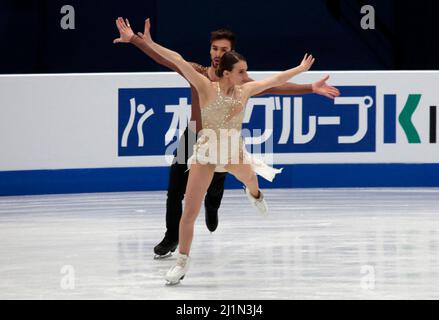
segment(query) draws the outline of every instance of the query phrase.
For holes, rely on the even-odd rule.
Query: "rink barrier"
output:
[[[0,75],[0,195],[167,190],[169,162],[165,161],[165,153],[178,145],[178,137],[183,131],[190,113],[191,96],[188,83],[175,72],[153,73],[48,74],[32,75]],[[340,71],[336,72],[308,72],[293,79],[297,83],[313,83],[329,73],[329,83],[340,89],[341,95],[333,100],[315,94],[288,96],[267,95],[251,98],[247,105],[243,126],[254,135],[246,138],[246,142],[253,150],[272,150],[274,165],[285,169],[271,184],[260,178],[262,188],[385,187],[439,187],[438,169],[439,161],[438,133],[439,71]],[[256,80],[270,76],[274,72],[251,72],[250,76]],[[232,177],[227,177],[226,188],[242,187]]]
[[[166,190],[168,186],[168,180],[169,167],[152,167],[148,168],[112,168],[90,169],[48,170],[0,172],[0,196],[51,194],[109,192],[122,192],[145,191]],[[438,187],[439,175],[439,164],[299,164],[295,165],[280,165],[275,167],[284,167],[282,174],[276,176],[275,181],[271,183],[261,178],[259,180],[261,188],[355,188],[378,187]],[[228,174],[225,185],[227,189],[242,189],[242,184],[232,176]]]

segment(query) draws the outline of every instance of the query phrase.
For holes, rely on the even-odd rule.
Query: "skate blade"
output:
[[[181,283],[181,280],[183,280],[185,276],[184,274],[179,280],[175,281],[174,282],[166,279],[167,283],[166,282],[166,286],[173,286],[177,285]]]
[[[172,256],[172,252],[170,252],[164,255],[157,255],[157,253],[154,257],[154,260],[162,260]]]

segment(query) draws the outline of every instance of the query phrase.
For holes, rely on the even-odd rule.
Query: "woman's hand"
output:
[[[130,26],[128,19],[125,19],[125,20],[121,17],[119,17],[116,21],[116,25],[119,31],[120,35],[120,37],[115,39],[112,43],[129,43],[131,38],[134,34]]]
[[[308,71],[311,67],[315,60],[312,55],[305,54],[305,55],[300,65],[300,67],[302,70],[302,72],[304,72]]]

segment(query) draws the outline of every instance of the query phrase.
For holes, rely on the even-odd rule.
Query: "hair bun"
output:
[[[240,61],[246,61],[246,59],[240,54],[233,50],[228,52],[224,53],[220,60],[219,64],[215,72],[216,75],[221,78],[223,75],[225,70],[230,71],[232,71],[234,64],[235,64]]]

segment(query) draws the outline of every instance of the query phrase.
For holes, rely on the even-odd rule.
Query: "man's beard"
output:
[[[219,67],[219,65],[220,61],[218,59],[218,62],[215,62],[215,59],[211,59],[211,66],[215,68],[215,69]]]

